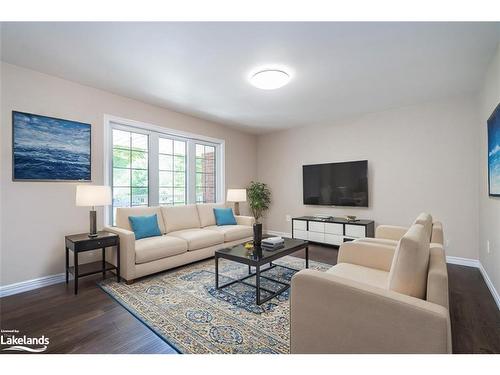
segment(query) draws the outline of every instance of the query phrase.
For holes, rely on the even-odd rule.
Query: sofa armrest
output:
[[[134,232],[124,229],[117,227],[105,227],[104,230],[113,233],[118,234],[120,239],[120,276],[126,280],[133,280],[135,277],[135,236]],[[114,260],[117,256],[113,254]]]
[[[376,228],[375,234],[375,238],[378,238],[394,240],[399,241],[408,230],[410,228],[399,226],[385,225],[381,225]]]
[[[302,270],[293,276],[291,286],[291,354],[304,353],[451,353],[451,338],[449,312],[442,306],[392,291],[374,287],[326,273],[313,270]]]
[[[351,242],[346,242],[340,245],[337,263],[349,263],[367,267],[374,268],[386,271],[390,271],[391,266],[395,250],[394,246],[361,241],[355,241]]]
[[[242,225],[251,226],[255,223],[255,218],[251,216],[235,215],[236,221],[238,225]]]

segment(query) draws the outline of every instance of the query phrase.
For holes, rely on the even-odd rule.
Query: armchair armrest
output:
[[[400,226],[384,225],[379,225],[376,229],[375,234],[375,238],[378,238],[394,240],[399,241],[408,230],[410,228]]]
[[[434,222],[432,227],[431,242],[432,243],[437,243],[443,245],[444,245],[443,227],[441,222]]]
[[[349,263],[367,267],[374,268],[386,271],[390,271],[391,266],[395,250],[394,246],[361,241],[355,241],[351,242],[346,242],[340,245],[337,263]]]
[[[126,280],[133,280],[135,277],[135,236],[134,232],[124,229],[117,227],[105,227],[104,230],[113,233],[118,234],[120,239],[120,276]],[[115,253],[112,257],[116,257]]]
[[[255,218],[251,216],[235,215],[236,221],[238,225],[243,225],[252,226],[255,222]]]
[[[446,256],[442,245],[434,243],[430,243],[430,249],[429,264],[427,280],[427,285],[426,300],[443,306],[449,310],[449,297],[448,276],[446,262]]]
[[[313,270],[302,270],[292,277],[291,294],[291,353],[451,353],[451,337],[449,311],[442,306],[392,291],[374,287],[326,273]]]

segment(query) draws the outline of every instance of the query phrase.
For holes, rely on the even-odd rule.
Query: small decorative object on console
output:
[[[320,219],[324,220],[328,220],[333,219],[333,216],[326,214],[315,214],[314,217]]]
[[[351,222],[357,221],[356,220],[357,217],[352,215],[346,215],[346,219]]]

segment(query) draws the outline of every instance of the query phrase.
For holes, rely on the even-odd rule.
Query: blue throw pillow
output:
[[[237,223],[233,213],[232,208],[213,208],[217,226],[228,225],[236,225]]]
[[[159,228],[156,214],[149,216],[129,216],[129,221],[132,229],[135,235],[136,240],[149,237],[158,236],[162,236]]]

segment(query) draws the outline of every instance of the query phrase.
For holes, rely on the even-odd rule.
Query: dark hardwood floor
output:
[[[73,293],[72,281],[68,285],[61,283],[12,296],[0,299],[1,329],[17,329],[20,335],[24,334],[31,337],[37,337],[44,335],[50,339],[47,353],[176,353],[166,343],[97,286],[96,282],[100,280],[100,276],[94,275],[79,280],[79,293],[76,297]]]
[[[43,335],[50,338],[47,353],[176,353],[173,349],[97,286],[99,275],[82,279],[78,296],[74,296],[71,283],[67,286],[63,283],[0,299],[0,329],[17,329],[22,334],[35,337]],[[452,265],[448,265],[450,294],[451,316],[454,353],[500,353],[500,313],[479,271],[474,268]],[[310,259],[331,264],[336,264],[338,251],[330,247],[310,245]],[[299,251],[295,256],[302,257],[304,252]]]

